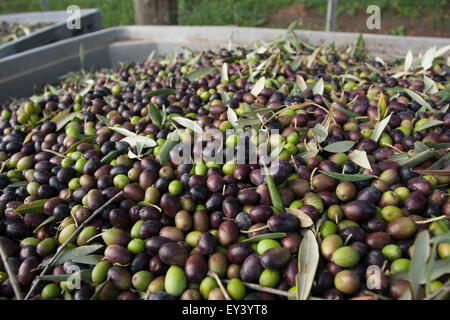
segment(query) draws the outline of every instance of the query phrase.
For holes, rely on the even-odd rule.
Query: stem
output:
[[[13,271],[10,266],[8,262],[8,257],[4,248],[3,249],[3,244],[0,240],[0,255],[9,278],[10,282],[12,286],[17,300],[23,300],[22,292],[21,291],[16,277],[15,276]]]
[[[423,299],[424,300],[431,300],[437,296],[443,293],[447,293],[450,292],[450,282],[447,282],[446,284],[439,289],[437,290],[433,293]]]
[[[104,210],[104,208],[121,196],[123,195],[123,191],[121,191],[113,197],[95,211],[93,213],[88,219],[84,221],[66,241],[59,247],[58,247],[57,251],[49,263],[44,269],[39,276],[40,277],[44,275],[52,264],[53,264],[63,251],[66,246],[80,233],[83,228],[95,218],[98,214]],[[39,284],[40,280],[38,277],[37,279],[30,289],[28,293],[25,298],[26,301],[31,295],[38,284]]]
[[[450,216],[447,216],[443,215],[443,216],[432,218],[426,220],[418,221],[414,222],[417,224],[426,224],[437,221],[448,219],[450,219]]]
[[[216,281],[218,284],[220,289],[226,300],[232,300],[227,291],[224,287],[221,280],[215,272],[209,271],[208,274],[208,276],[213,277]]]

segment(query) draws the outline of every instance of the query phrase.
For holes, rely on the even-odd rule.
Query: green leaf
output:
[[[419,131],[426,130],[433,127],[443,125],[444,123],[443,121],[437,120],[429,120],[429,121],[421,125],[417,128],[416,127],[415,131]]]
[[[96,114],[96,117],[99,121],[107,126],[109,125],[109,121],[108,120],[105,116],[98,114]]]
[[[251,91],[251,94],[256,97],[259,95],[264,88],[265,86],[265,80],[266,80],[264,76],[263,76],[255,83]]]
[[[202,134],[204,133],[203,130],[200,125],[192,120],[186,118],[180,117],[172,117],[172,119],[184,127],[189,129],[198,134]]]
[[[160,110],[157,108],[156,108],[154,104],[150,103],[148,106],[148,113],[153,123],[159,128],[163,127],[162,126],[162,116]]]
[[[72,145],[66,150],[65,154],[71,153],[72,152],[76,150],[77,146],[81,144],[86,142],[90,142],[92,140],[97,136],[94,135],[89,137],[88,137],[77,142]]]
[[[365,151],[358,150],[354,150],[348,155],[348,159],[356,164],[361,167],[370,170],[372,170],[370,163],[368,159],[367,154]]]
[[[450,258],[442,259],[435,261],[431,275],[430,280],[433,281],[445,275],[450,273]],[[405,280],[409,281],[409,270],[405,271],[397,272],[391,275],[391,280]],[[419,280],[419,283],[422,285],[426,284],[427,278],[425,270],[422,274],[416,274]]]
[[[90,299],[91,300],[97,300],[99,297],[101,293],[110,280],[109,276],[106,281],[105,280],[99,288],[98,288],[94,294]]]
[[[283,143],[279,145],[273,150],[272,151],[270,155],[271,158],[273,159],[277,159],[282,151],[285,145],[285,142],[283,142]]]
[[[79,49],[79,56],[81,68],[83,71],[85,68],[85,63],[84,65],[85,59],[85,54],[84,45],[82,44],[80,44]]]
[[[239,126],[238,121],[238,117],[235,111],[230,107],[228,107],[227,110],[227,117],[228,121],[232,124],[233,128],[238,128]]]
[[[154,147],[158,144],[152,139],[144,136],[136,135],[137,136],[130,137],[126,137],[120,140],[127,143],[132,147],[134,147],[139,148],[140,144],[142,147],[149,148]]]
[[[109,126],[108,128],[126,137],[136,137],[137,135],[137,134],[128,130],[124,128]]]
[[[117,150],[113,150],[107,155],[101,159],[101,163],[104,165],[105,164],[109,164],[112,160],[116,159],[117,155],[118,155],[118,151]]]
[[[80,96],[84,97],[85,95],[91,91],[95,84],[95,82],[91,79],[86,82],[87,84],[87,85],[83,90],[78,93]]]
[[[328,130],[323,126],[321,124],[317,123],[312,130],[313,133],[315,138],[317,139],[317,143],[319,143],[319,144],[323,142],[327,139],[328,134]]]
[[[58,131],[62,129],[65,125],[81,115],[81,112],[74,112],[65,116],[59,120],[56,124],[57,126],[56,131]]]
[[[435,156],[437,153],[435,150],[429,149],[416,154],[412,157],[408,158],[408,160],[404,161],[400,160],[400,161],[393,160],[395,161],[401,166],[403,166],[414,167],[431,158]]]
[[[275,239],[284,238],[286,235],[286,233],[282,232],[278,232],[276,233],[269,233],[263,234],[250,238],[244,240],[241,242],[252,243],[256,243],[262,240],[267,239]]]
[[[432,170],[437,170],[441,169],[447,160],[450,159],[450,153],[447,153],[434,163],[434,164],[427,168],[427,169]]]
[[[61,255],[57,257],[55,261],[53,262],[52,266],[60,265],[69,260],[87,256],[102,248],[104,246],[102,245],[89,245],[85,246],[82,246],[68,250],[65,251],[61,253]],[[47,260],[42,262],[39,266],[42,267],[49,265],[50,261],[51,260]]]
[[[304,60],[304,56],[300,56],[298,57],[293,61],[292,62],[290,65],[291,68],[294,72],[297,71],[300,66],[303,62]]]
[[[56,124],[63,118],[69,114],[71,110],[71,108],[67,108],[61,111],[58,111],[54,117],[53,115],[53,117],[50,121],[55,123]]]
[[[293,32],[297,27],[299,22],[297,18],[296,20],[295,20],[291,23],[290,24],[288,28],[287,27],[286,36],[287,36]]]
[[[324,91],[324,83],[323,78],[320,78],[318,82],[314,85],[313,90],[313,94],[316,95],[323,95]]]
[[[316,272],[320,256],[318,244],[316,238],[311,230],[308,230],[305,234],[301,242],[299,250],[298,259],[298,269],[299,271],[296,277],[297,293],[297,300],[307,300],[309,296],[312,287]]]
[[[221,70],[221,81],[223,82],[227,82],[229,80],[228,75],[228,67],[227,63],[223,63]]]
[[[422,231],[416,238],[413,249],[413,258],[412,258],[409,270],[409,280],[413,292],[415,297],[417,298],[419,286],[420,286],[420,276],[425,272],[425,268],[426,262],[430,253],[430,240],[428,231]]]
[[[160,150],[159,155],[159,159],[161,163],[161,164],[165,164],[169,162],[169,156],[170,152],[179,142],[179,135],[177,131],[174,131],[164,143]]]
[[[54,219],[55,221],[55,217],[53,216],[51,216],[49,217],[41,223],[38,227],[34,229],[33,233],[35,233],[35,234],[45,226],[48,224],[50,224]]]
[[[39,199],[41,200],[37,200],[30,203],[21,205],[15,209],[15,213],[22,215],[23,214],[40,214],[44,213],[43,208],[44,204],[46,203],[47,199]]]
[[[323,148],[325,151],[333,153],[342,153],[346,152],[352,148],[356,143],[353,141],[348,140],[344,141],[341,141],[333,143],[330,144]]]
[[[300,90],[303,92],[308,88],[306,83],[304,79],[301,75],[297,75],[296,78],[296,83]]]
[[[283,212],[284,210],[284,206],[276,185],[271,175],[270,174],[269,170],[265,164],[263,164],[264,168],[265,176],[271,199],[273,207],[279,212]]]
[[[388,124],[392,115],[392,112],[389,116],[382,120],[383,121],[378,122],[373,131],[371,137],[371,139],[377,142],[384,130]]]
[[[13,188],[18,187],[25,187],[27,186],[29,182],[27,181],[18,181],[20,182],[16,182],[8,185],[7,187]]]
[[[205,68],[193,71],[185,75],[186,78],[190,81],[194,81],[215,71],[217,69],[213,67],[208,67],[206,68]]]
[[[156,90],[153,91],[149,92],[148,92],[143,95],[143,97],[150,97],[162,95],[171,95],[176,93],[176,90],[174,89],[160,89]]]
[[[403,89],[410,97],[423,107],[432,112],[433,112],[437,111],[433,109],[430,104],[423,99],[420,95],[409,89],[405,89],[407,88]]]
[[[92,281],[91,278],[91,274],[92,270],[90,269],[84,269],[74,273],[63,274],[59,275],[49,275],[37,276],[37,278],[43,281],[54,281],[56,282],[67,281],[77,276],[80,276],[81,280],[88,282],[88,283]]]
[[[73,263],[78,263],[90,265],[95,265],[99,263],[104,257],[105,256],[100,255],[86,255],[88,256],[83,256],[71,259]]]
[[[363,116],[362,116],[347,109],[342,108],[338,107],[334,107],[334,109],[340,111],[344,113],[350,118],[358,118],[356,119],[360,122],[365,122],[369,121],[367,119],[363,119]]]
[[[358,174],[341,174],[333,172],[328,172],[320,170],[318,171],[321,172],[321,173],[341,181],[350,181],[354,182],[359,181],[363,181],[373,179],[378,179],[378,177],[374,175]]]
[[[300,227],[303,228],[307,228],[313,225],[315,223],[314,222],[310,217],[310,216],[300,209],[292,208],[286,208],[286,212],[290,214],[295,215],[298,219],[300,223]]]

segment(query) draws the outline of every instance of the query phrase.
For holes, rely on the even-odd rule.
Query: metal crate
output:
[[[85,34],[91,32],[97,31],[102,29],[101,11],[97,9],[86,9],[81,10],[80,29],[69,30],[66,25],[66,21],[69,16],[65,11],[54,11],[36,12],[0,15],[0,21],[5,21],[8,23],[53,23],[48,26],[0,46],[0,60],[5,57],[31,49],[62,40]]]

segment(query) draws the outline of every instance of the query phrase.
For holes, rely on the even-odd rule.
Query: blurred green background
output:
[[[327,7],[327,0],[178,0],[178,25],[230,25],[272,27],[285,27],[295,19],[300,19],[300,28],[320,30],[325,29],[325,18]],[[450,1],[444,0],[338,0],[338,6],[337,31],[368,32],[403,35],[415,35],[448,37],[450,33]],[[75,4],[83,8],[101,8],[104,27],[134,24],[133,0],[47,0],[51,10],[64,10],[70,5]],[[0,0],[0,14],[42,10],[41,0]],[[365,9],[372,4],[380,5],[382,22],[381,30],[370,31],[366,27],[366,20],[368,16]]]

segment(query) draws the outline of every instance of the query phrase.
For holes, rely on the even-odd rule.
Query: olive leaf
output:
[[[433,61],[435,57],[436,51],[436,47],[430,47],[425,53],[422,58],[421,65],[423,69],[424,72],[430,68],[432,67]]]
[[[286,36],[290,35],[294,30],[295,29],[296,29],[299,23],[299,20],[297,19],[295,20],[294,21],[290,23],[289,27],[288,27],[286,32]]]
[[[96,114],[96,117],[99,121],[107,126],[109,125],[109,121],[108,120],[105,116],[98,114]]]
[[[356,143],[354,141],[346,140],[345,141],[341,141],[333,143],[330,144],[323,148],[325,151],[335,153],[342,153],[346,152],[352,148]]]
[[[378,142],[378,140],[382,134],[389,122],[392,115],[392,113],[384,119],[378,122],[373,131],[371,137],[371,139],[375,141],[376,142]]]
[[[176,93],[176,90],[174,89],[160,89],[156,90],[153,91],[149,92],[148,92],[143,95],[143,97],[150,97],[164,95],[171,95]]]
[[[86,246],[82,246],[67,250],[61,253],[52,264],[52,266],[54,266],[64,264],[64,262],[82,257],[87,256],[102,248],[104,246],[102,245],[84,245]],[[39,266],[39,267],[43,267],[47,266],[50,262],[50,260],[44,260]]]
[[[284,206],[276,185],[271,175],[270,174],[269,170],[265,164],[263,164],[265,175],[265,177],[269,191],[273,207],[279,212],[283,212],[284,210]]]
[[[249,62],[248,67],[249,71],[248,69],[249,80],[250,82],[254,82],[254,78],[253,69],[250,63]]]
[[[70,113],[71,109],[72,108],[67,108],[63,110],[58,112],[50,121],[55,123],[55,124]]]
[[[296,78],[296,83],[302,92],[303,92],[308,88],[306,83],[302,76],[301,75],[297,75]]]
[[[313,221],[307,214],[300,209],[292,208],[286,208],[286,212],[287,212],[290,214],[294,215],[299,219],[301,228],[307,228],[313,225],[314,222]]]
[[[126,137],[120,140],[123,141],[127,143],[132,147],[137,147],[141,145],[142,147],[149,148],[154,147],[158,144],[152,139],[144,136],[140,136],[136,135],[137,136],[127,137]]]
[[[83,97],[88,93],[91,91],[95,84],[95,82],[91,79],[90,79],[86,82],[87,86],[77,94],[81,96],[82,97]]]
[[[72,152],[76,150],[77,146],[83,143],[88,142],[89,142],[95,138],[95,135],[84,138],[73,144],[66,150],[64,154],[67,154]]]
[[[23,144],[25,144],[31,141],[32,138],[34,134],[34,131],[30,131],[25,138],[23,142]]]
[[[45,220],[37,227],[33,230],[34,235],[35,234],[45,226],[48,224],[50,224],[54,219],[55,221],[55,216],[51,216],[49,217]]]
[[[198,134],[202,134],[204,133],[203,130],[200,125],[192,120],[186,118],[180,117],[173,117],[171,118],[182,126],[189,129]]]
[[[311,158],[316,156],[319,152],[319,150],[317,149],[315,150],[310,150],[300,153],[299,156],[305,161],[306,161]]]
[[[261,77],[254,85],[251,91],[251,94],[256,97],[259,95],[264,88],[265,86],[265,77]]]
[[[320,78],[314,86],[313,89],[313,94],[316,95],[323,95],[324,91],[324,83],[323,78]]]
[[[317,123],[311,130],[314,135],[314,136],[319,144],[323,142],[327,139],[328,134],[328,130],[323,126],[322,125]]]
[[[364,118],[360,115],[347,109],[342,108],[338,107],[333,108],[344,113],[350,118],[358,118],[356,119],[360,122],[367,122],[368,120]]]
[[[321,170],[318,171],[321,172],[321,173],[338,180],[343,181],[350,181],[354,182],[359,181],[363,181],[373,179],[377,179],[378,177],[374,175],[358,174],[341,174],[334,172],[328,172]]]
[[[238,128],[239,126],[238,121],[238,117],[234,110],[230,107],[228,107],[227,110],[227,115],[228,121],[232,124],[233,128]]]
[[[168,164],[170,151],[178,144],[179,140],[179,136],[178,131],[174,131],[168,138],[164,143],[160,150],[159,155],[159,159],[161,163],[162,164],[166,164],[167,162]]]
[[[27,186],[29,182],[27,181],[17,181],[19,182],[12,183],[8,185],[7,186],[7,187],[12,188],[21,187],[25,187]]]
[[[104,281],[101,285],[95,292],[90,299],[91,300],[97,300],[100,296],[100,295],[105,287],[109,282],[110,281],[110,277],[108,277],[106,281]]]
[[[302,240],[299,248],[298,261],[298,269],[299,271],[296,277],[297,293],[297,300],[307,300],[311,290],[319,260],[320,256],[319,249],[316,238],[314,234],[311,230],[307,230]]]
[[[389,157],[389,159],[395,161],[401,166],[403,166],[414,167],[427,160],[435,156],[437,153],[436,151],[432,149],[428,149],[428,150],[423,151],[411,157],[409,157],[405,154],[401,159],[397,158]],[[406,159],[405,156],[409,158]]]
[[[300,56],[298,57],[293,61],[292,62],[290,65],[291,68],[294,72],[297,71],[300,66],[303,62],[304,60],[304,56]]]
[[[426,130],[433,127],[443,125],[444,123],[443,121],[439,120],[429,120],[429,121],[424,123],[417,128],[416,127],[415,131],[419,131]]]
[[[225,105],[229,102],[230,98],[228,94],[226,92],[222,91],[221,94],[221,98],[224,105]]]
[[[84,281],[89,283],[92,281],[91,276],[92,270],[90,269],[85,269],[72,273],[56,275],[47,275],[37,276],[37,278],[43,281],[57,281],[55,282],[67,281],[71,279],[79,278]]]
[[[21,214],[19,215],[26,214],[40,214],[44,213],[43,207],[47,200],[48,199],[41,199],[29,203],[21,205],[14,210],[16,214]]]
[[[105,256],[99,255],[92,255],[94,254],[90,255],[82,256],[71,259],[73,261],[71,262],[77,263],[89,265],[95,265],[99,263],[104,257]]]
[[[208,67],[206,68],[205,68],[193,71],[185,75],[186,78],[190,81],[194,81],[215,71],[217,69],[213,67]]]
[[[420,281],[419,275],[422,275],[425,271],[426,262],[428,259],[430,252],[430,240],[428,231],[423,231],[418,234],[414,243],[413,250],[413,255],[410,266],[409,271],[409,281],[415,298],[417,298]]]
[[[221,81],[223,82],[227,82],[229,80],[228,75],[228,65],[227,63],[223,63],[221,70]]]
[[[428,102],[425,101],[420,95],[409,89],[403,89],[408,95],[420,105],[428,110],[432,112],[436,112],[435,111]]]
[[[113,150],[104,157],[101,160],[101,162],[104,166],[104,164],[108,164],[117,157],[118,153],[118,151],[117,150]]]
[[[433,281],[441,277],[446,274],[449,274],[450,266],[450,258],[445,259],[441,259],[434,262],[433,269],[431,273],[430,280]],[[405,280],[409,281],[409,270],[397,272],[391,275],[391,280]],[[426,284],[427,278],[426,273],[424,269],[423,273],[414,275],[418,278],[420,284],[422,285]]]
[[[443,166],[448,159],[450,159],[450,153],[448,153],[446,154],[437,160],[434,164],[427,168],[429,170],[436,170],[441,168],[441,165],[443,168]]]
[[[428,94],[435,94],[439,92],[438,88],[437,87],[436,82],[429,78],[430,77],[424,76],[424,83],[425,85],[424,92]]]
[[[272,151],[270,155],[271,158],[273,159],[277,159],[282,151],[285,145],[285,142],[283,142],[274,149]]]
[[[153,123],[160,128],[162,127],[162,116],[160,110],[156,108],[154,104],[150,103],[148,106],[148,113]]]
[[[411,66],[413,62],[413,55],[411,51],[412,50],[408,50],[408,52],[405,58],[404,68],[404,72],[407,73],[411,67]]]
[[[354,150],[348,155],[348,159],[356,164],[361,167],[370,170],[372,170],[370,163],[367,157],[367,153],[364,151],[358,150]]]
[[[243,240],[240,242],[249,243],[256,243],[262,240],[267,239],[275,239],[284,238],[286,235],[286,233],[282,232],[278,232],[276,233],[269,233],[263,234],[250,238]]]
[[[137,136],[137,134],[128,130],[124,128],[116,127],[109,126],[108,128],[126,137],[133,137]]]
[[[81,112],[74,112],[67,115],[62,118],[56,123],[57,127],[56,130],[58,131],[62,129],[65,125],[81,115]]]

